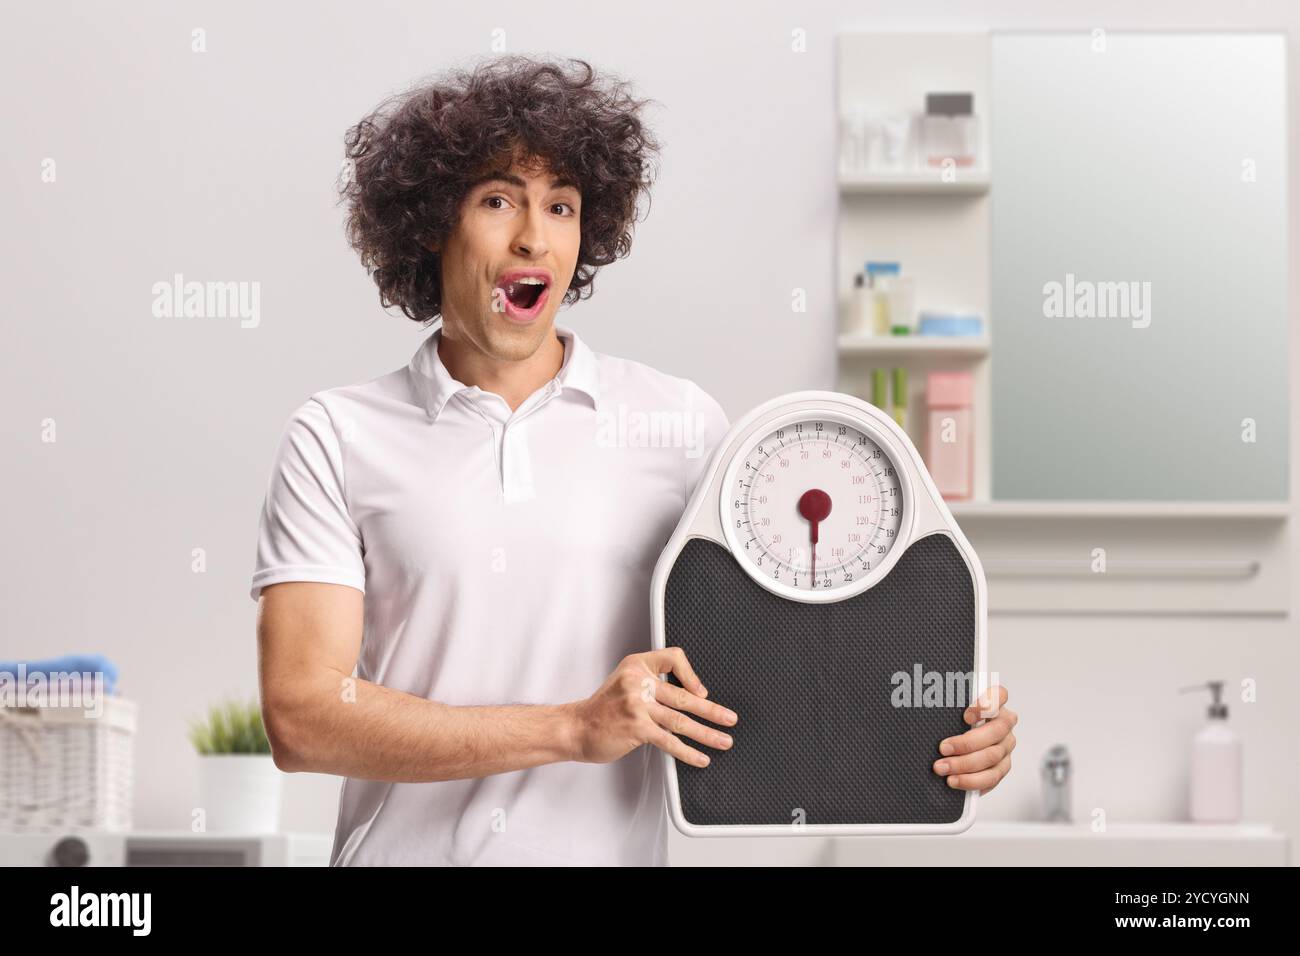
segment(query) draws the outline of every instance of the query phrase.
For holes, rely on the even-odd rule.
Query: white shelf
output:
[[[959,519],[972,518],[1144,518],[1285,520],[1289,517],[1290,506],[1289,502],[1177,501],[955,501],[946,502],[952,514]]]
[[[880,336],[857,333],[844,333],[838,336],[838,348],[842,355],[874,355],[878,354],[899,355],[918,354],[952,356],[981,356],[989,354],[990,342],[988,336],[957,336],[923,335]]]
[[[991,184],[989,173],[980,171],[956,171],[953,181],[944,181],[941,170],[889,173],[841,173],[839,179],[840,191],[845,194],[940,194],[969,195],[982,194],[989,191]]]

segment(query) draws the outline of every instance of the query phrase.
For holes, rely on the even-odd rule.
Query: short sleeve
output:
[[[366,590],[362,537],[346,505],[342,449],[329,414],[321,402],[312,398],[292,414],[281,436],[260,517],[251,596],[256,601],[265,585],[288,581],[336,583]]]
[[[717,447],[730,428],[729,420],[721,405],[710,395],[692,381],[688,388],[688,414],[695,425],[695,442],[687,450],[687,472],[685,486],[685,501],[689,502],[697,488]]]

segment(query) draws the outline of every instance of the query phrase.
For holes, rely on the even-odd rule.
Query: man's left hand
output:
[[[1011,753],[1017,743],[1012,730],[1018,722],[1018,715],[1004,706],[1008,698],[1007,688],[998,686],[985,692],[998,702],[991,712],[987,703],[977,702],[965,710],[963,718],[967,724],[974,724],[983,717],[988,718],[984,724],[953,737],[940,741],[939,750],[942,755],[933,765],[934,772],[946,776],[948,785],[956,789],[977,790],[983,795],[996,786],[1009,773],[1011,766]]]

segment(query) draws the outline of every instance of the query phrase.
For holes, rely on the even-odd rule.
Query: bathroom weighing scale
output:
[[[721,441],[653,572],[651,604],[654,646],[680,646],[713,700],[738,713],[731,749],[714,749],[683,735],[683,741],[711,757],[708,767],[694,767],[664,752],[669,812],[678,829],[690,836],[917,834],[960,832],[973,823],[979,793],[951,788],[932,768],[942,739],[968,731],[961,713],[986,687],[986,584],[978,558],[951,515],[909,437],[885,412],[857,398],[834,392],[804,391],[776,397],[737,421]]]

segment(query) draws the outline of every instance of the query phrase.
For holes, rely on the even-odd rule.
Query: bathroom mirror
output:
[[[1209,33],[995,33],[991,39],[990,85],[991,221],[991,478],[993,499],[1232,501],[1284,500],[1287,496],[1288,429],[1286,68],[1284,38],[1279,34]]]

